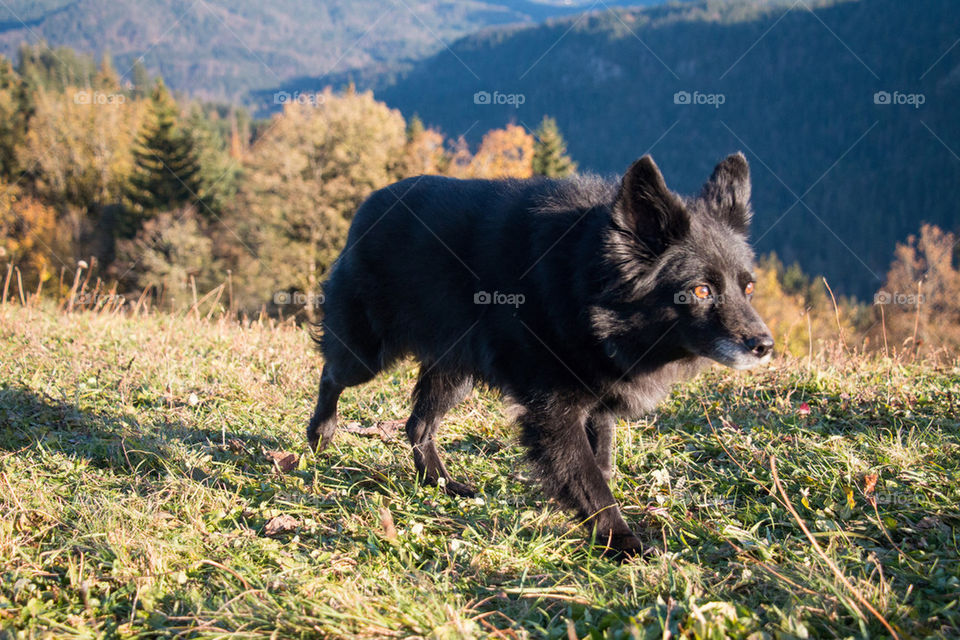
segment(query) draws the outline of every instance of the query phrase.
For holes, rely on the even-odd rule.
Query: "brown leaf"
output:
[[[295,453],[282,451],[265,451],[266,457],[273,462],[275,469],[279,472],[288,472],[296,468],[300,459]]]
[[[273,518],[266,524],[263,531],[266,536],[275,536],[290,531],[295,530],[299,525],[298,520],[292,516],[284,514]]]
[[[392,515],[388,507],[385,506],[380,508],[380,520],[384,538],[388,540],[393,540],[397,538],[397,532]]]
[[[359,423],[353,422],[347,424],[342,427],[343,431],[357,435],[364,436],[379,437],[384,441],[388,441],[393,439],[401,428],[405,425],[406,420],[391,420],[389,421],[380,422],[373,426],[367,427],[362,427]]]
[[[878,474],[866,474],[864,477],[864,492],[865,496],[870,497],[874,491],[876,484],[878,480]]]

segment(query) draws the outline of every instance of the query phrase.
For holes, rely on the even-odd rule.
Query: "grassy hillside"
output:
[[[646,151],[651,151],[673,187],[686,192],[698,190],[716,162],[731,151],[744,150],[753,165],[757,247],[763,252],[775,251],[789,264],[798,260],[806,272],[824,274],[836,290],[869,299],[881,284],[895,246],[926,221],[954,231],[960,218],[952,194],[960,178],[960,120],[955,116],[960,93],[960,47],[955,47],[960,5],[952,0],[927,0],[922,10],[899,0],[829,0],[804,3],[750,0],[700,2],[604,12],[529,26],[492,29],[463,39],[419,64],[401,79],[383,78],[376,95],[408,115],[415,113],[453,137],[465,133],[473,144],[488,130],[512,121],[534,130],[545,113],[556,117],[571,154],[584,170],[619,173]],[[876,104],[876,92],[899,96],[922,95],[923,104]],[[480,91],[524,98],[501,104],[475,104],[474,95]],[[676,104],[678,91],[703,98],[705,104]]]
[[[673,395],[655,418],[621,425],[615,491],[651,549],[645,557],[621,566],[598,559],[563,515],[540,499],[495,394],[478,390],[451,414],[441,440],[451,469],[478,485],[481,499],[454,499],[414,485],[408,446],[399,439],[340,433],[330,450],[315,458],[302,440],[320,364],[303,332],[288,324],[248,326],[161,315],[134,318],[88,313],[67,314],[6,304],[0,315],[0,637],[146,637],[554,637],[665,637],[746,637],[762,629],[775,637],[862,637],[886,633],[857,594],[906,637],[957,637],[960,582],[960,425],[957,420],[960,367],[841,357],[778,361],[768,369],[742,375],[714,369]],[[405,416],[416,369],[403,365],[366,386],[348,391],[342,402],[344,421],[388,428]]]

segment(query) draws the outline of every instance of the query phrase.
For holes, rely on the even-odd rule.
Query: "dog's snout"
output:
[[[772,351],[774,344],[773,338],[769,335],[762,335],[749,338],[746,341],[746,346],[756,357],[761,358],[767,355]]]

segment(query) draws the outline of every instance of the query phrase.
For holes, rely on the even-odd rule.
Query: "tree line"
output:
[[[408,176],[431,173],[460,177],[495,177],[566,176],[574,170],[555,122],[546,117],[536,133],[515,125],[489,131],[474,151],[461,139],[449,140],[414,117],[409,122],[366,92],[326,90],[296,97],[270,120],[253,122],[243,109],[176,99],[159,78],[153,80],[138,66],[131,81],[122,81],[108,57],[98,64],[69,50],[24,46],[16,64],[0,58],[0,193],[4,194],[0,225],[0,259],[19,265],[29,289],[62,276],[68,284],[78,261],[93,258],[102,278],[115,280],[122,291],[154,287],[171,306],[185,302],[194,287],[203,290],[232,275],[239,307],[256,308],[272,302],[276,292],[308,291],[321,278],[343,243],[352,212],[371,191]]]

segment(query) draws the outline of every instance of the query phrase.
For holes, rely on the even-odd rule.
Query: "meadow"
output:
[[[51,303],[0,303],[0,638],[775,638],[958,637],[960,633],[960,362],[865,354],[831,343],[805,357],[781,356],[765,369],[740,373],[715,367],[673,393],[654,417],[619,424],[614,492],[649,548],[644,556],[620,565],[601,558],[578,526],[540,495],[497,393],[478,388],[448,416],[440,446],[453,475],[477,486],[477,499],[454,498],[416,484],[403,429],[417,367],[408,362],[345,394],[340,405],[344,428],[324,453],[310,453],[304,435],[322,363],[302,326],[265,318],[241,323],[195,313],[66,312]]]

